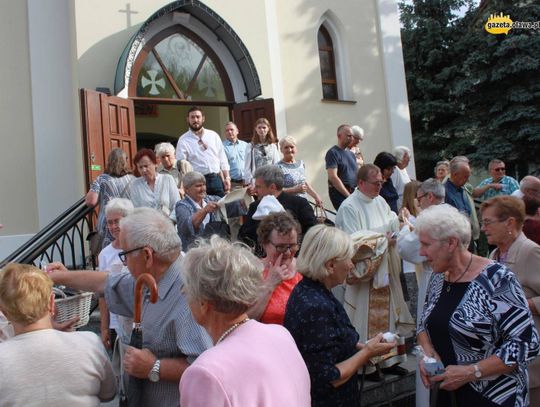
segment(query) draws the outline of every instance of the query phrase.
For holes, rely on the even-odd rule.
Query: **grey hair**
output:
[[[500,164],[504,164],[504,162],[502,160],[498,159],[492,159],[489,163],[488,165],[488,169],[491,170],[494,165]]]
[[[325,265],[328,261],[332,259],[339,261],[351,259],[354,254],[354,250],[352,241],[349,235],[337,228],[324,225],[317,225],[310,228],[306,234],[302,242],[302,247],[296,263],[296,268],[298,272],[305,276],[317,281],[322,281],[330,274]]]
[[[353,136],[362,140],[364,139],[364,132],[363,128],[357,125],[354,125],[350,127],[353,134]]]
[[[401,163],[406,154],[408,154],[410,157],[410,150],[408,147],[404,146],[396,146],[393,151],[394,151],[394,155],[398,163]]]
[[[284,182],[284,176],[283,172],[281,168],[275,165],[265,165],[257,168],[253,176],[254,179],[261,178],[266,186],[269,187],[272,183],[276,185],[277,190],[282,190]]]
[[[158,158],[168,153],[172,154],[173,156],[175,153],[175,149],[173,145],[171,143],[167,142],[162,142],[164,143],[160,143],[155,146],[155,152]]]
[[[296,139],[292,136],[287,136],[279,140],[279,145],[280,149],[284,147],[282,146],[286,143],[292,144],[292,145],[296,146],[297,144],[297,143]]]
[[[185,174],[182,179],[184,189],[186,189],[197,183],[206,183],[206,179],[205,179],[204,175],[196,171],[192,171]]]
[[[120,220],[120,228],[128,246],[125,250],[147,246],[151,247],[160,260],[172,263],[177,257],[181,249],[181,241],[171,220],[162,213],[152,208],[143,207],[134,209],[131,214]]]
[[[463,248],[467,248],[471,239],[471,225],[468,217],[461,213],[455,208],[447,204],[441,204],[428,207],[420,213],[416,220],[415,227],[418,234],[423,233],[427,233],[431,238],[442,241],[447,240],[452,237],[457,238]]]
[[[184,290],[189,300],[197,301],[204,300],[210,301],[217,311],[229,314],[240,315],[258,300],[263,284],[262,274],[263,270],[263,265],[251,252],[247,246],[239,242],[232,243],[215,235],[208,240],[201,239],[196,242],[196,246],[190,249],[185,256],[182,270],[184,283]]]
[[[450,174],[454,174],[458,172],[461,168],[468,167],[469,165],[469,160],[465,158],[467,157],[461,156],[457,156],[459,157],[454,157],[450,162]]]
[[[107,204],[105,208],[105,216],[108,216],[113,213],[121,213],[123,217],[127,216],[132,212],[134,208],[133,203],[129,199],[121,198],[112,198]]]
[[[443,184],[437,180],[433,178],[429,178],[420,184],[419,191],[423,194],[432,193],[436,199],[444,200],[445,196],[445,188]]]

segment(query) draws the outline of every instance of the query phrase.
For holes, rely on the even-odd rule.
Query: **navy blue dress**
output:
[[[345,383],[335,389],[330,382],[339,379],[340,373],[335,365],[350,357],[357,352],[356,346],[359,336],[349,319],[342,305],[324,285],[305,276],[296,286],[292,292],[287,304],[284,325],[290,332],[293,337],[310,373],[312,406],[358,406],[359,398],[358,376],[354,375]]]

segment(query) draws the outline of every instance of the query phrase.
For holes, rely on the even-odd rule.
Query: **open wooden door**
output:
[[[85,167],[87,190],[96,177],[104,172],[108,155],[112,149],[118,147],[123,149],[128,156],[130,167],[132,163],[132,159],[137,150],[134,110],[133,100],[125,99],[114,96],[109,96],[103,93],[86,89],[80,89],[83,136],[83,143],[85,151]]]
[[[253,101],[235,104],[233,108],[233,119],[239,130],[239,138],[247,142],[251,141],[253,134],[254,123],[259,118],[264,117],[268,119],[276,136],[279,137],[276,129],[274,103],[273,99],[262,99]]]

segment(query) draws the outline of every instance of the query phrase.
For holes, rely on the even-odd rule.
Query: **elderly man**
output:
[[[450,162],[450,175],[444,184],[445,188],[445,202],[449,204],[468,216],[471,223],[472,236],[470,250],[475,252],[475,241],[477,241],[480,235],[480,228],[478,218],[475,207],[474,202],[472,185],[468,182],[471,172],[469,161],[467,157],[463,156],[455,156]]]
[[[396,158],[397,162],[396,168],[391,177],[392,182],[398,194],[398,198],[397,205],[398,209],[401,208],[403,200],[403,192],[406,184],[410,182],[411,180],[406,169],[409,164],[410,160],[410,149],[405,146],[398,146],[394,148],[393,154]]]
[[[472,192],[474,198],[481,198],[485,200],[489,199],[495,196],[504,195],[510,195],[517,190],[519,190],[519,185],[516,179],[509,176],[505,175],[506,169],[505,163],[499,159],[492,159],[488,165],[488,169],[490,176],[482,181]]]
[[[346,286],[344,305],[351,321],[360,335],[360,342],[366,340],[379,332],[389,331],[403,335],[410,334],[414,329],[414,321],[403,298],[403,292],[399,276],[401,268],[399,258],[395,250],[395,235],[399,229],[399,223],[397,215],[392,211],[384,199],[379,195],[383,182],[382,174],[379,168],[372,164],[366,164],[359,169],[357,177],[357,189],[342,204],[337,213],[336,220],[336,226],[352,236],[355,232],[378,233],[386,237],[388,241],[388,249],[384,252],[381,264],[375,273],[383,273],[385,277],[375,285],[375,278]],[[406,354],[399,355],[394,351],[382,357],[381,367],[390,368],[387,373],[407,374],[406,370],[396,365],[406,360]]]
[[[357,168],[356,157],[348,148],[353,137],[353,133],[349,125],[343,124],[338,127],[337,132],[338,143],[327,151],[325,158],[328,178],[329,194],[330,199],[335,209],[338,210],[342,202],[353,192],[355,185]]]
[[[365,135],[364,129],[357,125],[353,125],[351,128],[353,136],[350,143],[348,147],[351,152],[355,155],[357,166],[359,168],[364,164],[364,160],[362,152],[359,145],[364,139]]]
[[[142,314],[143,349],[128,347],[124,358],[125,373],[144,380],[142,386],[142,404],[146,407],[179,406],[178,382],[183,372],[196,357],[211,346],[211,341],[205,330],[194,321],[186,300],[181,291],[182,284],[181,269],[181,243],[172,222],[156,210],[148,208],[138,208],[120,221],[120,232],[119,239],[122,250],[119,256],[129,269],[129,273],[113,273],[91,271],[67,272],[61,264],[55,263],[49,265],[50,275],[55,283],[78,289],[103,293],[110,311],[120,315],[131,317],[133,313],[135,279],[143,273],[150,273],[157,282],[159,298],[155,304],[151,304],[146,296],[143,302]]]
[[[425,257],[419,255],[420,247],[420,243],[417,235],[414,231],[414,223],[406,222],[399,233],[397,240],[397,246],[398,252],[403,260],[421,266],[416,268],[417,274],[418,288],[416,318],[418,322],[422,314],[425,300],[428,283],[432,273],[432,270]],[[445,192],[444,186],[436,179],[430,178],[422,183],[418,189],[416,194],[416,198],[422,211],[430,206],[440,204],[444,202]],[[423,384],[418,370],[417,369],[416,380],[416,407],[429,407],[429,392]]]
[[[231,185],[231,179],[229,175],[229,164],[223,146],[221,139],[216,132],[204,128],[205,117],[201,108],[194,106],[188,110],[187,119],[189,130],[180,137],[176,148],[177,160],[183,156],[191,163],[193,170],[199,172],[205,176],[208,194],[222,197],[226,193],[230,191]]]
[[[519,186],[519,190],[514,191],[511,195],[522,199],[526,197],[531,199],[540,197],[540,181],[537,177],[530,175],[526,175],[520,182]]]
[[[175,159],[175,149],[173,145],[168,142],[156,144],[155,151],[156,157],[160,160],[160,164],[157,169],[159,174],[168,174],[172,176],[177,184],[181,199],[184,197],[183,176],[187,173],[193,171],[191,164],[186,159]]]
[[[246,216],[246,220],[240,229],[238,236],[239,239],[251,245],[257,242],[257,228],[260,222],[252,218],[255,213],[262,198],[268,195],[273,195],[285,210],[289,211],[300,223],[303,235],[309,228],[317,223],[313,210],[306,199],[296,195],[288,194],[282,191],[284,179],[283,171],[277,166],[267,165],[258,168],[254,173],[255,185],[255,189],[258,199],[250,205]]]
[[[243,187],[245,151],[248,145],[246,142],[238,139],[239,130],[234,122],[228,122],[225,126],[224,133],[226,140],[223,141],[223,147],[229,163],[230,169],[231,184],[232,188],[237,187]]]

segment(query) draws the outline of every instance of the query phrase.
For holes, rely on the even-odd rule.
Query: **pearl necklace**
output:
[[[219,344],[222,341],[237,328],[246,322],[250,320],[250,318],[248,317],[243,320],[234,324],[223,333],[217,341],[215,345],[215,346]]]
[[[449,293],[451,290],[452,285],[458,282],[466,273],[469,269],[472,263],[473,258],[473,254],[471,252],[471,257],[469,262],[467,266],[460,276],[455,280],[456,281],[450,282],[448,279],[448,285],[446,289],[447,292]]]

